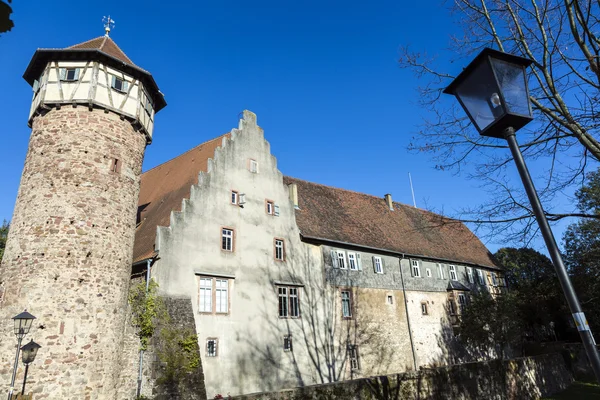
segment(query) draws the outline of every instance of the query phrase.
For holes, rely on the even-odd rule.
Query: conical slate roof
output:
[[[118,46],[110,37],[105,35],[68,47],[67,49],[93,49],[101,51],[123,62],[131,65],[135,65],[131,60]]]

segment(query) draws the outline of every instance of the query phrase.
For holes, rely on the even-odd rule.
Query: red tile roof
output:
[[[463,223],[436,214],[399,203],[393,203],[394,211],[389,210],[383,198],[313,183],[290,177],[284,177],[284,184],[296,183],[298,187],[299,208],[296,212],[296,220],[303,237],[351,244],[427,258],[485,266],[495,268],[495,264],[491,254],[483,244]],[[139,205],[141,222],[137,228],[134,249],[134,263],[155,256],[154,245],[157,226],[170,226],[170,211],[179,211],[183,198],[189,198],[191,184],[196,184],[199,172],[207,170],[207,160],[213,157],[215,151],[227,134],[200,145],[177,157],[144,173],[141,178]]]
[[[138,211],[140,220],[136,231],[133,260],[134,263],[150,258],[155,255],[154,246],[157,226],[170,226],[170,211],[180,211],[182,200],[189,197],[191,186],[198,183],[198,175],[200,171],[206,172],[208,159],[213,157],[215,149],[221,145],[223,138],[231,134],[228,133],[204,143],[173,159],[143,173],[141,177]]]
[[[392,211],[387,206],[384,198],[318,184],[290,177],[284,177],[284,182],[297,184],[300,209],[296,211],[296,220],[304,238],[313,238],[345,243],[402,253],[409,255],[492,267],[496,267],[492,255],[479,239],[461,222],[434,213],[395,202]]]
[[[131,65],[135,65],[110,37],[106,36],[101,36],[69,47],[66,49],[86,49],[99,50],[123,62]]]

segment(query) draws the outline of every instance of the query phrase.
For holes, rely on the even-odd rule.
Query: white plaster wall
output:
[[[325,317],[321,314],[333,308],[316,306],[334,301],[323,280],[321,248],[302,243],[295,221],[294,210],[280,172],[253,114],[246,111],[240,125],[215,153],[214,161],[209,162],[209,172],[200,174],[198,186],[194,186],[180,213],[173,213],[170,228],[159,228],[157,243],[160,258],[152,271],[163,293],[174,296],[187,296],[192,299],[208,394],[210,398],[219,393],[241,394],[320,382],[319,373],[308,355],[309,351],[320,353],[318,346],[307,342],[315,331],[324,336]],[[228,315],[207,315],[198,313],[198,278],[198,273],[234,275],[229,287],[230,306]],[[301,319],[279,319],[278,314],[278,299],[276,282],[295,282],[304,286],[300,290]],[[221,227],[235,228],[234,252],[221,251]],[[275,261],[273,239],[284,238],[286,246],[286,261]],[[206,357],[206,338],[218,338],[218,357]],[[230,204],[231,189],[245,194],[246,202],[243,208]],[[265,199],[273,200],[281,212],[278,217],[265,213]],[[294,352],[283,352],[283,335],[292,333]],[[259,173],[255,174],[247,170],[250,157],[259,163]]]

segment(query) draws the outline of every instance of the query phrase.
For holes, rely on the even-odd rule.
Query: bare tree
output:
[[[526,160],[545,167],[543,175],[534,177],[549,219],[555,221],[568,217],[600,218],[600,216],[567,210],[556,210],[547,202],[558,195],[571,193],[574,187],[583,184],[586,170],[595,169],[600,158],[599,128],[600,72],[600,0],[452,0],[451,9],[464,31],[462,36],[451,39],[450,51],[457,56],[453,61],[464,65],[485,46],[533,59],[534,63],[529,70],[529,89],[535,120],[517,134]],[[455,101],[441,101],[441,91],[454,77],[437,69],[435,59],[403,46],[399,62],[401,67],[411,69],[425,83],[418,88],[420,105],[431,111],[409,146],[411,151],[431,153],[438,169],[449,170],[479,181],[483,189],[489,191],[491,200],[474,207],[462,209],[456,217],[465,222],[471,222],[484,229],[482,233],[527,242],[536,231],[536,225],[528,202],[519,182],[506,179],[506,168],[513,168],[512,158],[504,141],[479,136]]]

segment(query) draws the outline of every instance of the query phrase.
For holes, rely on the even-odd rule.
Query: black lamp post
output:
[[[17,337],[18,341],[16,354],[8,397],[8,400],[11,400],[12,395],[14,388],[14,383],[18,366],[19,353],[21,349],[21,343],[24,336],[28,334],[31,328],[33,321],[36,317],[29,313],[25,309],[25,311],[12,318],[14,322],[14,332]]]
[[[22,360],[25,365],[25,370],[22,391],[21,395],[24,395],[26,383],[28,372],[29,364],[34,361],[38,350],[41,346],[32,340],[21,348],[22,354]]]
[[[515,131],[521,128],[533,119],[530,105],[526,74],[526,68],[533,62],[528,59],[486,48],[466,67],[443,92],[455,96],[481,135],[507,140],[525,189],[551,257],[561,285],[597,380],[600,382],[600,359],[593,336],[572,285],[536,191],[516,140]]]

